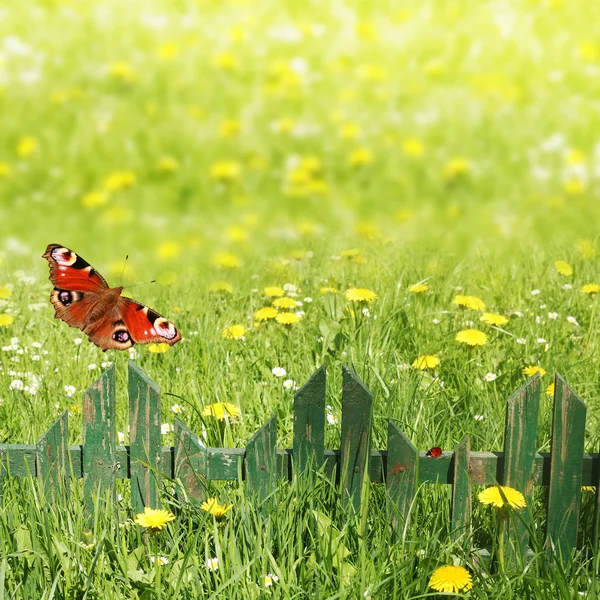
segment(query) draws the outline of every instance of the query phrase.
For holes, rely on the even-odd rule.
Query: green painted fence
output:
[[[567,553],[576,547],[582,486],[596,486],[596,501],[593,527],[596,541],[600,532],[600,454],[584,454],[586,406],[560,376],[556,375],[551,453],[537,453],[535,448],[541,381],[537,374],[507,400],[503,452],[471,452],[468,435],[453,451],[444,451],[441,457],[433,459],[417,449],[393,421],[389,419],[387,451],[371,449],[372,396],[354,372],[343,368],[341,448],[333,451],[324,448],[326,371],[322,366],[294,396],[294,441],[292,449],[276,449],[277,418],[273,415],[242,449],[208,448],[181,420],[175,419],[175,447],[161,446],[160,390],[134,362],[129,363],[129,387],[130,446],[116,446],[115,405],[115,373],[113,365],[85,392],[83,400],[83,445],[68,446],[68,412],[62,414],[37,444],[0,444],[0,482],[6,476],[37,476],[52,502],[69,495],[69,474],[83,479],[87,507],[90,512],[99,490],[115,490],[116,479],[130,479],[134,511],[159,505],[160,477],[176,480],[183,497],[200,500],[206,495],[206,481],[246,479],[248,491],[260,502],[271,497],[278,478],[291,479],[292,472],[321,467],[328,476],[336,473],[344,500],[358,511],[365,479],[387,486],[390,521],[399,532],[407,525],[417,487],[424,483],[452,485],[451,521],[453,539],[468,539],[471,523],[471,486],[503,483],[519,490],[529,499],[535,486],[548,486],[547,517],[547,540],[558,551]],[[528,543],[527,511],[517,525],[516,542],[525,551]]]

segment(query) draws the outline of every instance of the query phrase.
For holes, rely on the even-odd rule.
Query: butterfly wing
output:
[[[134,343],[142,344],[149,343],[166,343],[172,346],[181,339],[181,334],[173,324],[152,309],[136,301],[126,297],[120,297],[119,302],[119,310],[121,318]]]

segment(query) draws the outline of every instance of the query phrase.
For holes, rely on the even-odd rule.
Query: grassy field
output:
[[[544,375],[538,449],[549,451],[553,373],[560,372],[588,405],[586,451],[596,452],[600,441],[597,320],[600,151],[598,90],[600,39],[589,26],[600,18],[600,5],[582,0],[411,2],[133,1],[7,0],[0,9],[0,443],[35,443],[62,410],[70,410],[72,443],[80,443],[81,394],[111,361],[117,365],[119,443],[127,443],[126,362],[132,356],[163,390],[163,423],[179,416],[212,446],[243,447],[271,413],[279,415],[279,447],[291,447],[293,392],[324,362],[329,372],[327,448],[339,446],[341,364],[351,365],[375,395],[374,447],[383,449],[390,416],[421,450],[437,445],[449,450],[470,433],[472,450],[502,450],[505,399],[538,367]],[[402,539],[394,539],[385,516],[383,491],[374,485],[367,508],[369,535],[364,537],[327,479],[281,483],[273,513],[265,520],[238,485],[215,484],[214,493],[230,510],[219,522],[204,511],[163,501],[178,516],[159,535],[147,535],[135,525],[126,499],[114,506],[99,499],[94,522],[85,522],[78,486],[69,507],[47,508],[32,482],[6,480],[0,519],[0,598],[259,598],[420,598],[436,594],[427,584],[435,568],[456,562],[473,574],[472,598],[598,598],[598,556],[588,553],[589,520],[582,520],[582,553],[566,564],[541,555],[530,565],[497,570],[449,542],[448,491],[437,485],[420,489],[414,521]],[[134,353],[100,352],[82,333],[53,318],[47,262],[40,257],[49,243],[61,243],[85,257],[113,286],[158,281],[126,291],[173,321],[185,338],[173,348],[136,345]],[[475,503],[476,547],[495,547],[493,512]],[[214,402],[231,402],[241,413],[225,425],[201,412]],[[356,288],[374,292],[362,301],[348,299]],[[542,497],[533,509],[543,528]],[[541,547],[541,533],[534,532],[534,549]]]

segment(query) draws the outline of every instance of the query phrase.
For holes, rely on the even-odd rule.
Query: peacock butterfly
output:
[[[137,343],[167,343],[171,346],[181,339],[181,334],[173,324],[148,307],[129,298],[121,296],[122,286],[110,288],[102,276],[80,256],[69,249],[58,244],[49,244],[43,257],[48,260],[50,268],[50,280],[54,286],[50,298],[55,310],[55,318],[60,318],[72,327],[78,328],[87,334],[90,340],[104,351],[111,349],[125,350]]]

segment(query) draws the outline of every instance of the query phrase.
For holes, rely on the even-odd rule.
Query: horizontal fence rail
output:
[[[452,535],[456,539],[471,529],[471,486],[502,484],[516,488],[530,500],[534,486],[548,486],[547,537],[562,553],[576,548],[582,486],[596,486],[596,504],[593,527],[596,539],[600,531],[600,454],[583,453],[586,406],[558,374],[555,383],[551,453],[537,453],[535,448],[540,394],[540,375],[534,376],[507,400],[503,452],[471,452],[468,435],[452,450],[433,460],[416,448],[391,418],[388,422],[388,450],[371,450],[373,396],[357,376],[345,367],[343,372],[341,449],[331,450],[324,448],[326,371],[323,365],[294,396],[294,440],[292,449],[276,449],[277,418],[273,415],[243,448],[208,448],[180,419],[175,420],[175,446],[161,446],[160,389],[133,361],[129,361],[129,397],[130,446],[116,446],[115,399],[115,371],[113,365],[83,394],[83,445],[68,446],[68,413],[64,411],[37,444],[0,444],[0,485],[5,477],[38,477],[52,502],[69,495],[69,475],[83,479],[87,510],[91,512],[99,490],[115,492],[116,479],[130,479],[133,509],[142,510],[144,506],[159,506],[160,477],[176,480],[188,498],[200,500],[206,496],[206,481],[246,479],[248,491],[262,501],[271,495],[278,479],[291,479],[293,474],[317,467],[329,476],[335,475],[346,503],[359,510],[364,479],[386,485],[391,524],[398,530],[404,528],[419,484],[446,484],[452,486]],[[516,542],[524,552],[528,546],[527,516],[518,523]]]

